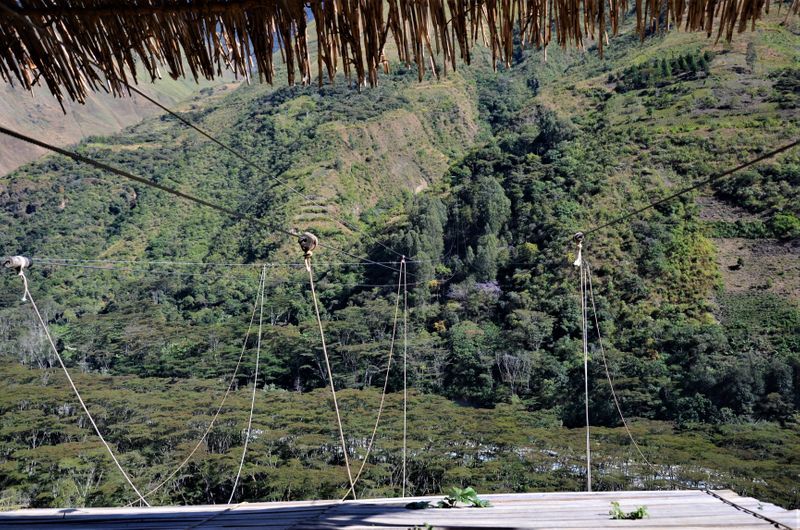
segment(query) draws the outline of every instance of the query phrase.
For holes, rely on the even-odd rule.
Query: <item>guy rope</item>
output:
[[[364,458],[353,482],[356,485],[366,465],[374,443],[381,418],[385,403],[385,399],[387,394],[389,379],[397,333],[399,309],[401,294],[401,288],[403,285],[406,264],[404,256],[401,261],[398,279],[397,291],[392,332],[383,388],[374,426],[369,440]],[[405,396],[404,392],[404,428],[405,428]],[[405,458],[405,431],[403,449]],[[345,500],[350,493],[350,491],[341,499]],[[405,356],[404,358],[404,379],[405,377]],[[404,475],[403,486],[405,486],[405,477]],[[405,319],[405,307],[404,309],[404,321]],[[405,380],[404,382],[404,391],[405,393]]]
[[[29,289],[28,281],[25,272],[31,266],[31,260],[23,256],[15,256],[4,260],[4,266],[15,270],[23,282],[24,292],[22,300],[30,302],[32,308],[39,322],[51,348],[61,367],[70,385],[88,418],[94,430],[118,469],[126,481],[135,492],[141,502],[150,507],[150,505],[123,468],[114,452],[102,434],[76,386],[60,355],[47,326]]]
[[[304,254],[304,263],[309,276],[309,282],[317,321],[320,335],[324,359],[328,378],[330,385],[342,451],[351,491],[354,499],[356,499],[355,485],[350,466],[348,452],[344,436],[342,422],[338,404],[334,380],[328,354],[314,283],[312,267],[312,259],[313,251],[318,247],[318,240],[316,236],[310,232],[306,232],[298,238],[298,242]]]
[[[619,398],[616,392],[606,356],[602,338],[595,300],[590,267],[584,256],[584,248],[585,236],[584,232],[578,232],[572,237],[576,244],[576,258],[572,264],[579,269],[580,284],[582,349],[584,368],[584,408],[585,412],[586,464],[587,491],[592,492],[590,430],[588,372],[589,353],[589,313],[591,309],[599,349],[605,373],[615,407],[625,431],[633,446],[644,464],[655,473],[655,468],[647,458],[634,438],[627,420],[623,414]]]
[[[259,293],[260,298],[258,331],[256,353],[256,357],[253,380],[253,386],[247,429],[243,446],[242,455],[228,502],[228,504],[232,504],[241,475],[252,430],[252,423],[257,389],[259,365],[262,339],[263,319],[264,300],[266,276],[267,269],[265,265],[262,269]]]
[[[210,433],[219,417],[227,400],[231,393],[235,384],[247,347],[248,340],[253,326],[256,313],[259,308],[259,298],[260,296],[263,310],[263,295],[265,287],[264,283],[266,278],[264,266],[261,273],[258,290],[246,333],[242,342],[242,348],[232,374],[227,388],[216,410],[204,432],[193,448],[174,470],[164,478],[154,487],[144,494],[144,497],[148,497],[157,492],[171,480],[179,471],[185,467],[204,442]],[[136,501],[133,501],[127,505],[132,506]],[[232,490],[231,499],[235,490],[235,486]],[[259,343],[260,341],[260,330],[259,332]]]
[[[586,270],[582,256],[582,250],[584,237],[584,233],[578,232],[574,237],[577,247],[577,256],[573,265],[579,268],[580,278],[581,316],[582,346],[584,373],[585,392],[584,397],[585,419],[586,455],[586,466],[587,488],[588,492],[592,492],[591,466],[590,428],[589,411],[588,365],[588,337],[587,314],[587,291]]]

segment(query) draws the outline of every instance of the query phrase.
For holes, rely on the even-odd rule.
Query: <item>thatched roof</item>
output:
[[[267,82],[273,82],[273,60],[277,53],[287,65],[288,83],[308,83],[334,77],[338,69],[361,84],[376,84],[378,71],[388,65],[384,49],[391,38],[401,61],[418,65],[420,79],[427,69],[440,76],[461,61],[469,63],[471,48],[479,41],[491,48],[495,60],[509,63],[514,47],[514,28],[520,28],[521,44],[545,47],[553,40],[562,46],[583,46],[585,39],[596,40],[601,54],[606,36],[617,33],[622,15],[629,9],[627,0],[513,0],[130,0],[123,3],[111,0],[0,0],[0,75],[8,82],[18,81],[26,88],[43,81],[56,96],[82,101],[89,90],[108,87],[116,94],[125,92],[125,83],[135,83],[135,65],[140,62],[154,80],[165,70],[171,77],[187,76],[214,78],[227,68],[244,77],[255,71]],[[642,34],[671,26],[704,31],[711,37],[731,39],[735,31],[744,31],[769,9],[769,0],[635,0],[637,30]],[[318,52],[313,62],[309,52],[309,30],[312,17]],[[800,0],[789,0],[788,12],[798,13]]]

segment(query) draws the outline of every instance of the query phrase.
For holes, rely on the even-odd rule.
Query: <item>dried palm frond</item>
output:
[[[65,95],[82,102],[88,91],[108,88],[115,94],[124,94],[126,83],[136,83],[136,63],[140,63],[153,79],[159,76],[160,65],[174,78],[185,76],[214,78],[227,69],[247,79],[252,71],[272,84],[276,52],[287,65],[288,83],[311,83],[313,78],[308,35],[311,18],[316,32],[317,81],[333,80],[338,69],[360,85],[376,85],[380,68],[387,69],[386,46],[390,33],[401,61],[417,65],[420,79],[429,68],[437,76],[455,68],[459,60],[469,64],[471,48],[481,40],[491,49],[494,61],[510,63],[517,31],[522,45],[548,46],[555,31],[558,45],[583,47],[585,38],[596,40],[601,54],[609,31],[616,35],[628,0],[309,0],[132,0],[122,3],[110,0],[0,0],[0,77],[9,82],[18,81],[26,88],[43,81],[60,100]],[[751,27],[769,7],[769,0],[635,0],[637,30],[642,34],[673,25],[717,35],[730,40],[735,32]],[[789,12],[798,14],[800,0],[788,0]]]

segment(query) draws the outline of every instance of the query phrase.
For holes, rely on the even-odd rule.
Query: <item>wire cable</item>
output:
[[[114,260],[92,259],[68,258],[40,257],[35,256],[31,258],[37,262],[59,263],[57,262],[79,263],[124,264],[145,265],[155,265],[211,267],[231,268],[240,267],[259,269],[265,266],[270,268],[287,267],[304,267],[304,262],[282,262],[278,261],[246,263],[218,262],[201,262],[158,260]],[[373,263],[361,261],[353,262],[340,262],[323,260],[321,264],[329,266],[369,266],[374,264],[399,265],[401,261],[377,261]],[[406,260],[406,263],[434,262],[432,260]]]
[[[798,526],[790,526],[784,523],[771,518],[763,514],[736,503],[709,489],[706,488],[701,490],[707,494],[738,510],[753,516],[767,522],[773,527],[785,530],[797,530]],[[760,504],[758,509],[761,509]]]
[[[588,282],[592,313],[593,313],[595,326],[598,338],[598,342],[605,371],[614,403],[625,430],[628,436],[639,455],[652,472],[656,474],[656,470],[643,453],[639,445],[634,438],[624,415],[617,395],[614,386],[607,361],[599,324],[599,321],[594,296],[590,266],[585,264]]]
[[[78,400],[89,420],[95,432],[103,444],[118,469],[132,489],[135,491],[141,502],[147,506],[151,506],[132,481],[130,477],[123,468],[110,446],[103,436],[76,386],[59,353],[46,324],[29,289],[28,281],[24,269],[20,269],[19,275],[23,281],[24,289],[23,301],[29,301],[48,340],[49,344]]]
[[[262,334],[263,316],[266,273],[267,269],[265,266],[262,270],[260,289],[259,290],[260,300],[259,321],[254,374],[253,388],[246,435],[244,442],[242,455],[229,499],[227,504],[231,504],[237,488],[245,459],[252,430],[252,422],[256,397],[260,357]]]
[[[216,411],[203,434],[189,454],[184,459],[170,474],[154,487],[144,494],[144,497],[148,497],[158,491],[172,479],[191,459],[201,446],[212,429],[221,413],[226,401],[232,390],[245,353],[250,333],[253,325],[256,312],[258,308],[258,293],[253,305],[253,309],[245,336],[242,345],[242,349],[230,379],[230,382]],[[263,291],[260,284],[259,289],[257,293]],[[131,503],[126,506],[132,506]]]
[[[39,267],[50,268],[62,267],[70,269],[80,269],[101,272],[117,272],[150,274],[179,277],[207,277],[210,272],[187,272],[169,271],[149,269],[138,269],[123,267],[84,265],[72,263],[58,263],[54,262],[46,263],[37,263]],[[373,284],[375,283],[358,283],[338,282],[337,286],[349,288],[379,288],[394,287],[396,283]],[[304,283],[306,280],[285,278],[272,279],[268,284],[271,288],[282,285]],[[242,273],[238,274],[234,273],[224,273],[220,270],[219,274],[223,274],[227,277],[246,278],[252,278],[251,274]],[[429,282],[411,282],[406,285],[413,286],[425,284]],[[323,275],[333,272],[329,270],[323,273]]]
[[[324,210],[325,207],[302,193],[283,179],[270,173],[250,159],[228,145],[216,138],[206,131],[145,93],[135,86],[130,84],[126,80],[121,80],[129,89],[164,111],[185,125],[191,128],[226,151],[243,161],[249,166],[262,174],[284,186],[293,193],[315,206]],[[349,224],[342,219],[325,212],[325,217],[376,242],[380,246],[391,253],[401,257],[403,255],[383,243],[375,237],[370,235],[355,225]]]
[[[582,316],[581,320],[582,330],[582,339],[584,374],[584,384],[585,388],[584,401],[585,406],[586,456],[587,486],[587,492],[592,492],[591,463],[590,428],[589,408],[588,365],[588,323],[587,296],[585,268],[582,259],[580,266],[581,300],[581,310]]]
[[[648,210],[672,200],[694,190],[726,177],[741,170],[773,157],[800,145],[800,138],[783,146],[737,166],[702,180],[690,186],[661,199],[650,203],[645,206],[613,219],[605,223],[582,232],[586,235],[591,234],[640,214]]]
[[[325,208],[304,195],[282,179],[269,173],[253,161],[191,122],[176,112],[156,100],[128,82],[124,77],[112,72],[103,69],[107,76],[112,76],[131,91],[137,94],[146,100],[169,114],[225,150],[241,160],[259,172],[282,184],[305,200],[320,208]],[[381,247],[398,256],[402,255],[384,244],[379,240],[360,229],[356,225],[350,226],[344,221],[326,213],[326,217],[377,242]],[[0,8],[25,24],[37,31],[44,31],[45,28],[31,20],[28,16],[23,15],[12,9],[0,4]],[[60,45],[77,49],[74,43],[62,41]],[[99,64],[89,59],[90,64],[100,69]]]
[[[405,498],[406,492],[407,471],[406,467],[407,453],[407,404],[408,400],[407,381],[407,364],[408,342],[408,295],[407,268],[403,266],[404,280],[404,293],[403,291],[404,305],[403,316],[404,328],[403,332],[404,336],[403,367],[403,431],[402,454],[402,497]]]
[[[317,298],[316,292],[313,279],[313,274],[310,253],[306,259],[306,268],[308,272],[310,288],[321,339],[322,348],[332,395],[338,430],[350,487],[354,500],[357,499],[350,465],[348,453],[343,431],[342,422],[337,399],[334,381],[329,359]]]
[[[61,148],[4,127],[0,125],[0,133],[62,155],[72,159],[92,166],[125,178],[131,180],[212,209],[239,220],[243,220],[257,223],[294,238],[297,234],[278,227],[270,226],[264,221],[250,215],[241,213],[206,200],[180,191],[174,188],[160,184],[152,180],[135,175],[129,172],[110,165],[87,157],[78,153]]]
[[[124,267],[118,267],[94,265],[86,265],[75,263],[59,263],[55,262],[41,263],[37,262],[37,266],[47,268],[56,268],[61,267],[71,269],[82,269],[96,271],[137,273],[148,274],[154,274],[164,276],[189,277],[204,277],[208,276],[210,271],[198,272],[167,271],[163,270],[143,269]],[[214,271],[226,277],[247,278],[252,278],[252,274],[240,273],[226,273],[223,271]]]
[[[182,192],[174,188],[160,184],[152,180],[135,175],[129,172],[110,165],[87,157],[78,153],[64,149],[4,127],[0,125],[0,133],[45,149],[125,178],[134,181],[220,212],[238,220],[251,222],[292,237],[298,236],[299,234],[272,225],[261,219],[249,214],[245,214],[192,195]],[[397,272],[397,269],[366,258],[361,258],[342,249],[329,245],[319,245],[320,247],[329,249],[352,258],[360,260]]]
[[[376,436],[385,403],[387,392],[397,330],[403,273],[405,267],[405,263],[401,262],[399,276],[398,274],[397,292],[393,324],[384,383],[382,391],[378,410],[375,422],[367,447],[366,452],[359,469],[353,481],[353,485],[344,496],[341,500],[346,500],[357,483],[365,467],[371,452]]]

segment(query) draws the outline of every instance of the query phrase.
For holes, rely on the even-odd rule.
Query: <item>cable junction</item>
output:
[[[270,224],[262,219],[249,214],[239,212],[232,209],[161,184],[149,179],[135,175],[127,171],[87,157],[76,152],[61,148],[10,129],[0,126],[0,133],[31,144],[61,155],[144,185],[148,186],[219,212],[237,220],[254,223],[294,238],[299,234]],[[330,245],[320,246],[322,248],[327,248],[338,253],[397,272],[396,268],[365,258],[360,258],[342,249]]]

